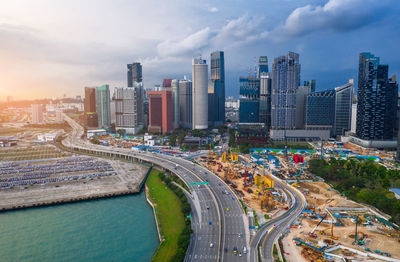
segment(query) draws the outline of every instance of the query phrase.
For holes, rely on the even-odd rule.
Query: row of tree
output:
[[[184,216],[185,220],[185,226],[179,237],[178,242],[178,247],[177,252],[171,261],[184,261],[186,251],[190,243],[190,236],[192,232],[191,227],[191,221],[188,217],[191,211],[191,207],[186,196],[181,189],[171,182],[174,181],[178,178],[173,177],[165,176],[161,171],[158,175],[163,182],[167,185],[169,189],[173,191],[178,198],[180,199],[181,203],[181,210]],[[179,185],[184,182],[177,182]]]
[[[368,204],[373,206],[392,216],[391,220],[396,223],[400,223],[400,200],[396,199],[394,193],[388,190],[392,187],[400,188],[400,171],[389,169],[370,160],[358,160],[354,159],[346,160],[337,160],[333,157],[329,161],[318,159],[314,159],[310,160],[308,170],[312,173],[321,177],[333,184],[334,188],[341,192],[354,201]]]

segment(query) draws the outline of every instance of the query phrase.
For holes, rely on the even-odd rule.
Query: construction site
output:
[[[398,228],[387,220],[388,216],[375,209],[349,200],[337,192],[324,182],[301,182],[293,184],[306,196],[308,206],[302,213],[300,217],[290,229],[284,240],[283,248],[292,252],[288,257],[290,261],[299,261],[297,257],[302,257],[303,261],[343,261],[342,258],[348,259],[348,261],[398,261],[393,259],[400,258],[400,240]],[[296,257],[296,260],[290,260],[291,257]]]

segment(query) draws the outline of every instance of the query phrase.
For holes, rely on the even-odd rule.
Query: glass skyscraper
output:
[[[127,73],[127,81],[128,87],[134,87],[134,83],[137,82],[142,82],[142,67],[140,63],[139,62],[135,62],[127,65],[128,70]]]
[[[296,127],[296,93],[297,89],[300,84],[300,73],[299,54],[288,52],[286,56],[282,56],[274,59],[272,66],[272,98],[271,105],[272,103],[271,128],[274,129],[284,129],[282,128],[293,129]]]
[[[268,60],[267,56],[261,56],[259,57],[258,66],[258,78],[261,78],[261,76],[263,73],[267,73],[269,72],[268,65]]]
[[[259,110],[259,122],[265,124],[265,128],[269,131],[271,124],[271,96],[272,82],[271,75],[268,73],[263,72],[260,76],[260,89]]]
[[[335,88],[335,95],[336,93],[335,102],[335,118],[333,131],[333,135],[338,136],[344,135],[347,130],[348,132],[351,128],[351,120],[352,102],[353,86],[354,80],[350,78],[350,82],[340,87]]]
[[[210,70],[211,68],[210,78],[208,86],[208,121],[210,126],[220,126],[224,124],[225,120],[225,83],[224,60],[224,51],[217,51],[212,53],[211,54],[211,59]]]
[[[395,125],[396,121],[396,114],[398,91],[397,83],[388,78],[388,65],[381,65],[379,57],[375,57],[372,53],[360,53],[359,58],[358,89],[357,120],[356,129],[356,134],[358,138],[366,140],[392,140],[394,136]]]
[[[335,90],[326,90],[328,91],[317,92],[307,95],[306,123],[307,127],[314,126],[334,126],[335,110]]]
[[[101,128],[109,128],[111,124],[110,102],[110,94],[109,85],[103,85],[101,86],[96,88],[96,101],[97,105],[98,121],[98,127]]]
[[[240,77],[240,86],[239,97],[240,101],[239,114],[239,123],[258,123],[259,121],[260,85],[260,80],[250,76],[248,77]]]

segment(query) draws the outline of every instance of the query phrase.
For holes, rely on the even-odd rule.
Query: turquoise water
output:
[[[150,261],[153,254],[159,244],[152,210],[146,201],[144,192],[136,195],[74,203],[48,207],[36,208],[0,213],[0,261],[39,261],[43,262],[66,261]]]

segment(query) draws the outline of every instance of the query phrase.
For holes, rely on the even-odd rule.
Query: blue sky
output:
[[[400,2],[396,0],[246,0],[194,1],[184,0],[168,1],[88,0],[84,1],[72,0],[35,0],[4,1],[0,6],[0,101],[7,95],[13,95],[17,98],[55,97],[82,94],[84,86],[94,86],[107,83],[113,86],[126,86],[126,64],[135,61],[142,61],[145,88],[161,83],[163,78],[183,78],[183,74],[191,78],[191,59],[200,55],[209,60],[210,51],[225,50],[227,96],[238,94],[238,78],[253,70],[257,56],[267,55],[271,64],[273,58],[292,51],[300,53],[301,80],[316,79],[318,91],[345,84],[351,76],[357,79],[358,56],[360,52],[369,51],[381,57],[381,62],[389,65],[390,74],[400,74],[400,53],[398,48],[400,37]]]

